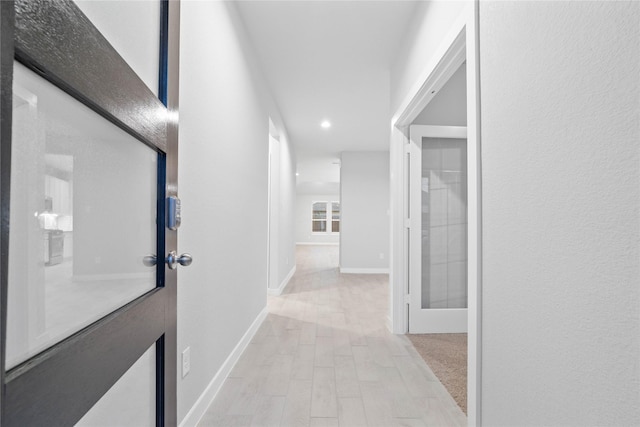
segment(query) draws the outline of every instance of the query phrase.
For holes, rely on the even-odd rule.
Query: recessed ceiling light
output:
[[[298,176],[300,175],[299,172],[296,172],[295,175]]]
[[[331,123],[327,120],[325,120],[321,123],[321,127],[326,129],[331,127]]]

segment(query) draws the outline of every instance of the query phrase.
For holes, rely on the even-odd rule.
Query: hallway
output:
[[[386,275],[339,274],[338,269],[338,246],[297,246],[297,272],[281,296],[268,298],[268,316],[229,376],[199,424],[203,426],[309,426],[314,427],[397,426],[466,425],[466,417],[405,337],[390,334],[385,323],[388,310],[388,280]]]

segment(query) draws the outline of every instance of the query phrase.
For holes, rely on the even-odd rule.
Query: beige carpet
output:
[[[407,336],[411,341],[418,352],[446,388],[465,414],[467,413],[467,334],[408,334]]]

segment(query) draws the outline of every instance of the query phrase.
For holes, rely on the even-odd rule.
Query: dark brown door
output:
[[[0,218],[1,366],[0,424],[8,426],[50,426],[82,424],[123,425],[122,419],[134,424],[176,425],[176,271],[165,264],[166,255],[176,248],[176,230],[167,228],[167,196],[177,196],[177,124],[172,113],[177,109],[177,62],[179,2],[161,1],[158,43],[148,49],[160,49],[158,92],[150,89],[73,1],[18,0],[0,2],[1,84]]]

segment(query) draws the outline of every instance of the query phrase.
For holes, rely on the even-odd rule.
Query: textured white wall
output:
[[[191,266],[180,270],[178,280],[178,353],[191,346],[191,371],[187,377],[178,379],[178,421],[182,420],[212,379],[251,324],[266,306],[267,282],[267,190],[269,117],[279,126],[278,134],[286,139],[286,133],[261,75],[234,4],[230,2],[183,2],[181,8],[180,141],[179,181],[183,220],[179,235],[179,252],[190,252],[195,260]],[[289,244],[293,253],[293,232]],[[288,244],[281,240],[280,249]]]
[[[343,152],[341,156],[341,192],[340,196],[342,213],[340,240],[340,267],[354,269],[388,269],[389,263],[389,152]]]
[[[480,2],[480,46],[482,129],[483,243],[482,407],[483,425],[637,425],[640,419],[639,223],[640,59],[640,2]]]
[[[303,194],[297,194],[296,199],[295,219],[296,243],[339,243],[339,234],[313,234],[311,230],[312,203],[318,201],[340,201],[340,194],[319,194],[315,195]]]
[[[465,8],[469,6],[470,1],[425,1],[419,3],[410,22],[407,26],[407,31],[398,48],[398,52],[392,64],[390,76],[390,86],[391,114],[394,114],[409,92],[413,85],[415,85],[427,66],[454,22],[458,19]]]

